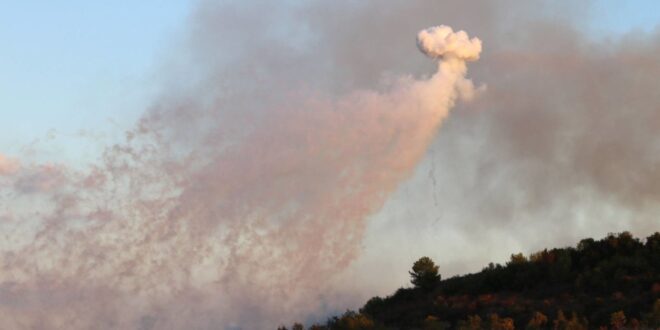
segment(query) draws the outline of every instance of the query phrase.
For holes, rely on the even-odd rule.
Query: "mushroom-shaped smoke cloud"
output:
[[[444,25],[440,25],[423,30],[418,33],[417,40],[418,47],[423,53],[432,58],[458,58],[467,61],[475,61],[479,59],[479,55],[482,49],[482,42],[477,38],[469,38],[466,32],[462,30],[454,32],[452,28]]]

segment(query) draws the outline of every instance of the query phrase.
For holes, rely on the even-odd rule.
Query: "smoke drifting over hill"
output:
[[[247,5],[203,2],[192,18],[180,61],[169,65],[171,80],[123,143],[107,148],[99,162],[82,171],[60,164],[28,164],[0,155],[0,227],[5,236],[0,257],[0,328],[112,328],[144,329],[225,328],[261,329],[342,307],[346,301],[332,283],[360,257],[369,217],[377,213],[400,184],[412,176],[431,144],[436,152],[437,203],[442,209],[442,221],[470,238],[510,224],[553,233],[552,228],[626,226],[638,231],[657,230],[657,200],[660,196],[660,143],[655,137],[660,129],[657,56],[660,40],[657,36],[627,36],[623,40],[595,44],[578,33],[579,25],[571,20],[553,21],[518,2],[441,3],[422,1],[314,2],[298,5],[260,1]],[[480,58],[471,74],[488,88],[476,88],[465,78],[466,63]],[[480,40],[446,26],[417,30],[443,22],[484,39],[484,55]],[[586,235],[578,231],[547,235],[562,240]],[[437,130],[456,102],[459,111],[441,130]],[[415,48],[415,33],[420,50],[438,61],[436,69]],[[563,10],[546,4],[549,13]],[[464,106],[458,99],[473,100]]]

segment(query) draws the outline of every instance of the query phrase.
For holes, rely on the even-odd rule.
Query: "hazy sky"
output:
[[[106,2],[75,0],[53,2],[36,0],[14,1],[2,0],[0,4],[0,84],[0,132],[0,150],[11,155],[36,139],[45,139],[50,131],[59,133],[57,142],[50,142],[52,156],[74,160],[91,147],[85,140],[70,137],[83,130],[109,134],[118,129],[111,121],[118,123],[122,129],[129,127],[142,113],[154,90],[154,78],[169,55],[168,51],[177,41],[196,2],[192,0],[166,1],[153,0],[122,2]],[[635,29],[650,31],[660,23],[660,3],[652,0],[636,1],[597,0],[588,23],[595,37],[609,36],[610,32],[622,34]]]
[[[528,253],[544,247],[574,244],[580,238],[629,229],[639,236],[656,229],[660,188],[660,142],[651,138],[660,128],[657,87],[660,5],[657,1],[479,1],[287,1],[134,1],[125,3],[90,1],[0,1],[0,226],[6,238],[0,245],[0,261],[8,271],[0,273],[0,325],[52,322],[75,313],[77,327],[180,328],[193,323],[200,328],[256,327],[293,318],[322,319],[330,312],[356,307],[370,296],[389,293],[408,282],[407,268],[424,254],[437,261],[444,277],[477,270],[490,261],[503,262],[512,251]],[[446,23],[482,41],[457,33],[459,44],[446,58],[424,47],[426,54],[444,59],[439,66],[420,54],[413,41],[418,30]],[[445,26],[429,32],[432,47],[436,33],[455,35]]]
[[[0,148],[6,153],[13,153],[38,138],[44,139],[51,132],[58,132],[58,142],[50,145],[57,147],[54,157],[63,152],[66,159],[75,161],[89,141],[70,137],[82,130],[108,133],[116,130],[121,131],[132,124],[144,110],[152,90],[153,80],[168,53],[167,48],[177,39],[177,35],[186,23],[193,1],[164,1],[152,0],[121,3],[77,0],[56,2],[30,0],[26,1],[0,1],[0,101],[1,129]],[[109,119],[122,126],[113,126]]]

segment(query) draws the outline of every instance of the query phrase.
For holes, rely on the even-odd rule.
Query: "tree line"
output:
[[[442,280],[438,266],[429,257],[422,257],[414,263],[410,272],[412,287],[400,288],[391,296],[371,298],[359,311],[348,311],[342,315],[332,317],[324,323],[311,325],[307,330],[382,330],[415,329],[425,330],[448,329],[660,329],[660,233],[657,232],[643,240],[634,237],[627,231],[597,240],[584,238],[574,247],[545,249],[526,256],[520,253],[513,254],[505,264],[489,264],[479,272]],[[305,330],[304,326],[298,323],[292,326],[291,330]],[[289,330],[285,325],[278,330]]]

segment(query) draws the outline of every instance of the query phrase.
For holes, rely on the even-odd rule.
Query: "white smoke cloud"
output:
[[[474,61],[478,60],[482,49],[482,42],[477,38],[470,38],[465,31],[460,31],[454,32],[452,28],[444,25],[440,25],[423,30],[418,33],[417,40],[418,47],[423,53],[432,58],[445,58],[443,59],[457,58],[466,61]]]

